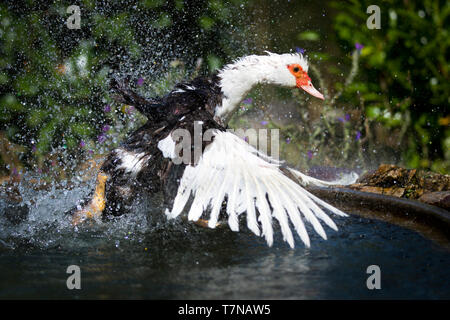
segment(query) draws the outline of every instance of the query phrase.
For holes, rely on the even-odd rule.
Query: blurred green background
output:
[[[1,175],[20,174],[26,170],[45,175],[69,176],[78,172],[80,163],[110,150],[146,120],[131,107],[118,104],[112,100],[107,80],[114,75],[131,77],[134,88],[145,96],[161,95],[168,92],[176,82],[189,79],[200,74],[207,74],[242,55],[261,54],[266,50],[280,53],[297,51],[306,54],[311,63],[310,75],[315,85],[327,96],[325,102],[307,98],[304,93],[294,90],[261,86],[252,91],[230,123],[232,127],[280,128],[281,157],[296,167],[305,170],[318,166],[334,166],[364,170],[373,168],[384,162],[448,173],[450,168],[450,136],[449,25],[450,5],[448,1],[299,1],[254,0],[152,1],[86,1],[3,1],[0,5],[0,169]],[[367,29],[368,5],[379,5],[381,14],[381,29]],[[81,29],[68,29],[66,22],[70,15],[66,9],[71,5],[79,5],[81,12]]]

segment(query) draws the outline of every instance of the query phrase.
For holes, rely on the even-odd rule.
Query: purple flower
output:
[[[86,144],[85,143],[82,139],[79,144],[80,147],[83,148],[84,148]]]
[[[109,111],[110,113],[111,109],[110,105],[106,105],[104,108],[104,112],[108,113]]]
[[[139,87],[143,85],[144,81],[144,79],[143,78],[139,78],[137,81],[137,86],[139,86]]]
[[[355,43],[355,48],[359,51],[363,49],[364,47],[365,46],[359,43]]]
[[[102,128],[102,132],[106,132],[105,133],[109,131],[110,130],[110,126],[108,125],[104,125]]]
[[[313,157],[313,152],[310,150],[308,150],[307,155],[309,159],[312,159]]]
[[[36,152],[36,145],[33,145],[31,149],[33,153]]]
[[[286,137],[286,142],[288,145],[291,141],[291,138],[289,137],[287,139]]]
[[[268,121],[261,121],[260,123],[261,125],[266,126],[268,123]]]
[[[358,131],[357,130],[355,140],[358,141],[361,139],[361,133],[362,132]]]
[[[304,54],[305,50],[305,49],[298,47],[296,47],[295,50],[297,53]]]
[[[337,120],[343,123],[347,122],[349,121],[351,117],[350,118],[350,114],[345,114],[345,116],[343,117],[338,117]]]
[[[248,98],[244,100],[243,99],[243,104],[249,104],[247,105],[252,104],[252,98]]]
[[[100,134],[97,139],[99,143],[103,143],[106,139],[106,135],[102,134]]]
[[[134,112],[134,107],[133,106],[129,106],[126,110],[127,114],[130,114]]]

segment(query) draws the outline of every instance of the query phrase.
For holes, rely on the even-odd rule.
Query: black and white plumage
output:
[[[124,144],[110,153],[100,170],[109,176],[106,185],[106,213],[121,214],[136,194],[140,194],[144,191],[151,193],[163,191],[167,207],[166,214],[168,218],[175,218],[186,211],[189,220],[196,221],[201,218],[207,219],[209,227],[214,228],[221,217],[225,217],[232,231],[239,231],[239,220],[245,213],[247,227],[257,235],[264,236],[270,246],[273,242],[273,226],[275,219],[280,226],[284,240],[294,248],[294,238],[291,229],[291,224],[307,247],[311,245],[304,223],[309,223],[319,235],[327,239],[321,221],[336,231],[337,227],[321,206],[342,217],[346,214],[319,199],[304,189],[301,185],[327,185],[328,183],[307,176],[262,153],[226,129],[226,124],[244,96],[256,83],[266,83],[302,89],[319,98],[324,98],[312,85],[307,73],[308,67],[306,60],[299,54],[268,54],[260,56],[247,56],[228,65],[211,78],[200,77],[188,83],[179,84],[165,97],[158,99],[146,99],[129,90],[126,85],[115,81],[114,86],[120,101],[134,106],[148,118],[148,122],[132,134]],[[195,121],[201,121],[203,133],[207,130],[213,135],[210,141],[202,141],[202,152],[199,162],[175,163],[177,141],[172,137],[176,129],[187,129],[193,137]]]

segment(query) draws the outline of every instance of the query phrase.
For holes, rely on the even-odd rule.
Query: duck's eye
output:
[[[294,67],[293,70],[295,73],[299,72],[299,68],[298,67]]]

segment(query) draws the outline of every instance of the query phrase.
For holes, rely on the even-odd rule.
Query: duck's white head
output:
[[[308,65],[306,59],[300,54],[294,53],[282,54],[278,54],[267,52],[267,55],[252,55],[241,58],[230,64],[226,65],[223,69],[219,71],[220,84],[224,97],[221,105],[217,106],[215,112],[215,116],[225,123],[228,121],[234,111],[247,93],[255,85],[259,83],[263,83],[303,89],[308,93],[320,99],[324,99],[323,95],[312,85],[311,80],[307,73],[308,69]]]

